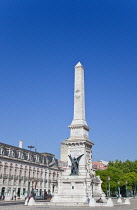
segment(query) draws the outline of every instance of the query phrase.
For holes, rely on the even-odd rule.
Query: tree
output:
[[[122,170],[119,169],[114,167],[108,167],[108,169],[104,170],[100,170],[96,171],[96,174],[100,176],[101,180],[103,181],[102,185],[102,189],[105,193],[107,191],[108,185],[108,177],[110,177],[110,181],[111,191],[112,193],[116,193],[114,192],[117,191],[118,187],[118,184],[117,184],[120,179],[120,177],[124,175]]]
[[[115,162],[111,161],[109,162],[108,167],[106,170],[100,170],[96,171],[96,174],[100,176],[101,180],[103,181],[102,186],[102,190],[105,192],[107,192],[108,188],[108,177],[110,177],[110,181],[111,191],[112,194],[115,194],[116,191],[118,191],[118,180],[120,183],[120,185],[122,189],[124,194],[125,194],[126,182],[127,181],[128,190],[133,191],[134,193],[137,183],[137,160],[132,162],[133,161],[127,160],[124,162],[117,160]]]

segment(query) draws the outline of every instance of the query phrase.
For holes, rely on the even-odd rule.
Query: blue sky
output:
[[[87,122],[90,128],[90,140],[96,144],[93,148],[93,160],[113,160],[118,159],[124,161],[127,159],[132,160],[136,160],[137,134],[137,37],[137,0],[83,0],[71,0],[67,1],[61,0],[58,1],[54,0],[1,0],[0,3],[0,108],[0,141],[9,144],[17,146],[20,139],[23,140],[23,147],[27,148],[28,144],[36,146],[39,152],[49,152],[55,154],[59,159],[60,147],[60,142],[65,140],[69,135],[69,130],[68,125],[70,125],[73,117],[73,100],[74,66],[80,61],[85,69],[86,114]]]

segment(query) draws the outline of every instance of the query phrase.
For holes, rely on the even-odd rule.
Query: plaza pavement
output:
[[[26,206],[23,204],[19,202],[0,202],[0,210],[91,210],[110,210],[108,209],[117,210],[137,210],[137,198],[130,200],[131,204],[132,205],[129,205],[117,204],[117,200],[116,199],[112,200],[114,201],[114,207],[83,207],[79,206],[75,207],[71,206],[72,207],[64,206],[58,206],[42,205],[30,206]],[[38,201],[37,203],[39,203]],[[43,203],[44,205],[44,202]]]

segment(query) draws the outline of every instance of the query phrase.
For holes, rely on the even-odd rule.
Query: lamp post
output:
[[[27,194],[29,197],[30,193],[30,165],[29,167],[29,171],[28,184],[28,192]],[[32,148],[33,148],[35,147],[31,145],[27,147],[30,149],[30,152]]]
[[[128,181],[126,180],[125,184],[126,182],[126,197],[128,197],[128,188],[127,187]]]
[[[134,199],[136,195],[136,182],[134,185]]]
[[[108,176],[108,184],[109,192],[108,197],[110,197],[110,176]]]
[[[118,197],[120,197],[120,181],[118,181]]]
[[[134,194],[133,192],[134,199],[136,195],[136,187],[135,176],[134,178],[133,186],[133,190]]]
[[[35,147],[31,145],[27,147],[30,148],[30,152],[32,148],[33,148]]]
[[[28,191],[27,196],[31,195],[30,194],[30,165],[29,167],[29,171],[28,184]]]
[[[93,183],[94,185],[93,178],[91,182],[92,192],[92,198],[94,198],[93,189]]]

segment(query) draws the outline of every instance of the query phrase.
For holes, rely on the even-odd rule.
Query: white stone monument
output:
[[[51,201],[53,203],[62,203],[65,205],[87,204],[89,200],[94,196],[95,201],[100,198],[105,197],[102,191],[101,186],[102,181],[101,181],[99,176],[96,176],[94,171],[92,169],[92,153],[91,149],[94,144],[90,141],[88,136],[89,130],[85,117],[85,103],[84,80],[84,69],[80,62],[75,66],[75,77],[74,100],[74,117],[72,122],[70,126],[69,125],[70,131],[70,138],[63,142],[63,146],[66,145],[66,157],[68,161],[68,166],[66,170],[59,178],[58,183],[58,187]]]

